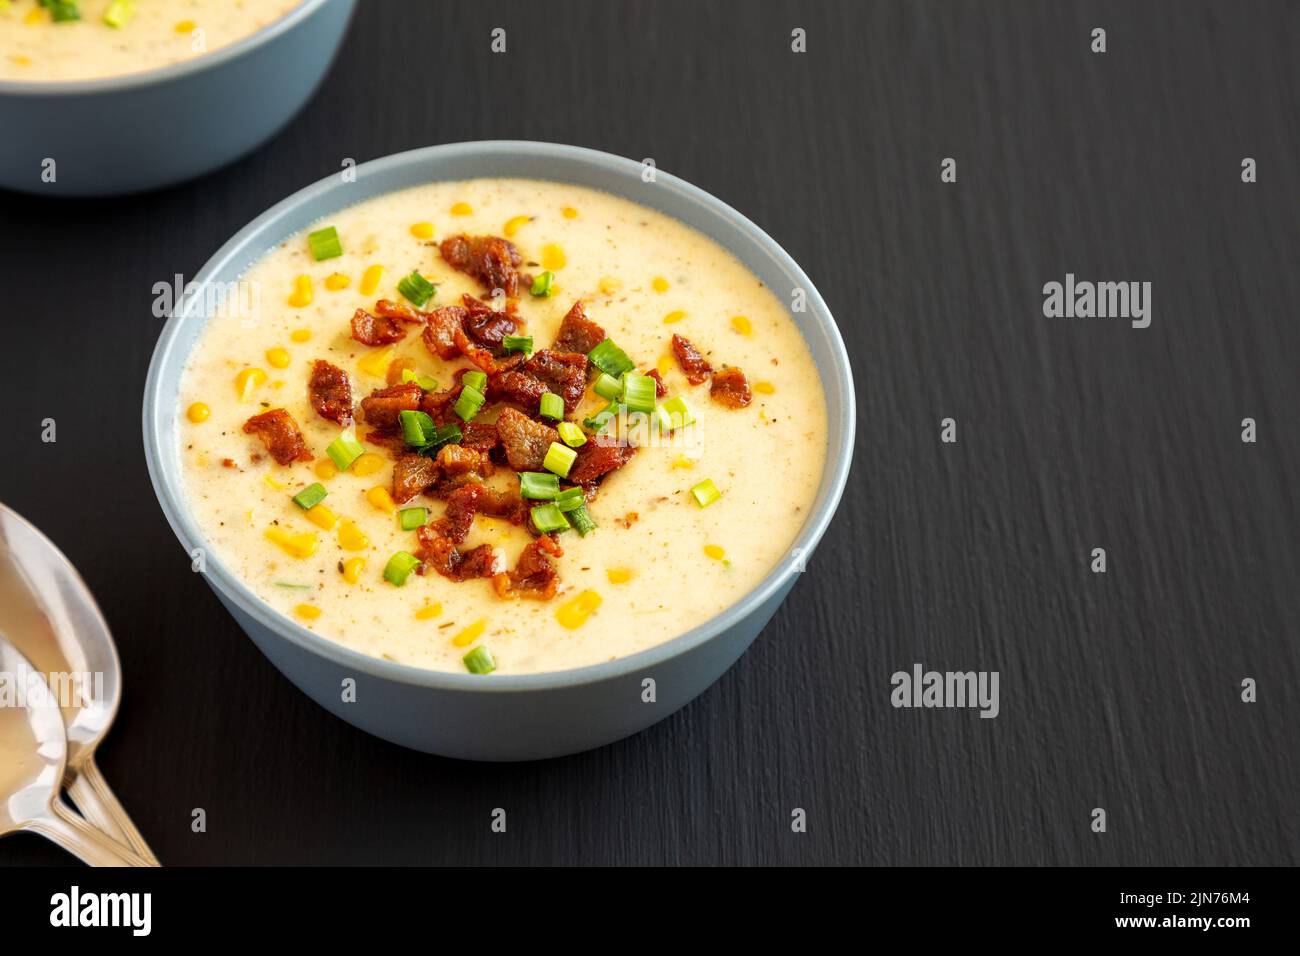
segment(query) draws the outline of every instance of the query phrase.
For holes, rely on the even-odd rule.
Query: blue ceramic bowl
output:
[[[797,580],[802,557],[810,555],[831,520],[847,479],[854,437],[855,406],[849,361],[830,311],[800,267],[757,226],[714,197],[660,170],[654,183],[643,182],[638,162],[586,149],[546,143],[493,141],[430,147],[359,165],[355,183],[336,175],[304,189],[257,218],[216,253],[195,279],[196,284],[232,282],[271,249],[318,219],[375,196],[433,181],[491,177],[522,177],[575,183],[609,192],[659,210],[707,234],[739,258],[782,299],[796,286],[806,291],[807,311],[792,313],[822,374],[829,411],[828,452],[822,483],[792,552],[754,589],[725,612],[673,640],[628,657],[578,669],[537,674],[481,676],[425,670],[363,655],[318,635],[265,604],[209,551],[204,577],[246,633],[291,681],[330,712],[377,736],[422,751],[466,759],[523,760],[556,756],[596,747],[636,733],[682,707],[716,681],[758,635]],[[154,487],[167,518],[187,552],[206,544],[184,496],[178,434],[179,387],[185,363],[207,320],[203,295],[196,295],[166,323],[153,356],[144,396],[143,423],[147,461]],[[656,680],[657,703],[642,701],[642,680]],[[344,703],[341,688],[346,677],[356,679],[356,701]]]
[[[41,195],[100,196],[136,192],[178,183],[220,167],[250,152],[283,127],[308,100],[327,72],[346,30],[357,0],[306,0],[298,7],[268,27],[225,48],[164,68],[94,80],[54,82],[0,82],[0,187]],[[55,179],[48,183],[42,175],[48,159],[55,160]]]

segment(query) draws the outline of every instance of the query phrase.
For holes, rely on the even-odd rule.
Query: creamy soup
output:
[[[669,217],[606,193],[547,181],[485,179],[423,186],[366,201],[289,238],[249,270],[204,332],[187,365],[178,406],[179,448],[190,505],[213,553],[272,607],[346,647],[424,669],[521,673],[574,668],[628,655],[680,635],[734,604],[788,554],[816,494],[826,454],[826,408],[818,373],[802,337],[777,296],[718,244]],[[554,567],[554,596],[509,579],[528,547],[537,555],[536,525],[555,521],[548,497],[525,499],[525,518],[476,516],[456,554],[476,553],[483,571],[507,575],[454,581],[429,562],[397,584],[384,576],[393,554],[421,555],[422,531],[404,530],[401,523],[446,521],[447,502],[436,489],[404,501],[393,481],[403,437],[390,449],[364,439],[380,416],[358,407],[352,428],[365,452],[339,469],[327,449],[349,431],[321,414],[307,387],[320,359],[348,376],[347,407],[394,382],[425,396],[420,407],[471,433],[495,421],[498,433],[515,435],[520,421],[558,428],[559,421],[538,414],[545,399],[500,398],[497,373],[511,365],[525,387],[544,350],[577,366],[576,409],[559,409],[568,424],[545,445],[548,457],[516,470],[501,446],[486,454],[497,466],[482,482],[504,497],[519,495],[521,470],[571,508],[563,459],[576,457],[570,476],[587,475],[602,446],[640,445],[622,464],[592,483],[583,511],[598,527],[580,535],[577,514],[560,511],[571,528],[552,535],[563,554],[540,556]],[[459,353],[446,360],[425,343],[423,331],[458,313],[466,294],[481,299],[457,330],[488,328],[476,360],[496,369],[484,405],[438,406],[471,362]],[[520,264],[506,275],[458,272],[444,242],[460,236],[493,238],[496,249],[517,249]],[[423,312],[391,324],[407,334],[396,344],[371,347],[354,338],[354,312],[368,331],[383,298],[410,310],[430,290],[417,280],[437,285]],[[282,466],[260,433],[245,432],[250,417],[281,409],[291,417],[307,451]],[[568,330],[570,311],[582,311],[608,338],[585,362]],[[714,369],[711,379],[672,345],[676,332]],[[493,319],[516,323],[515,336],[493,343]],[[635,369],[625,374],[615,354],[622,352]],[[667,393],[657,397],[651,370],[660,377]],[[550,350],[560,334],[568,351]],[[561,406],[563,388],[547,385]],[[690,385],[683,364],[699,373]]]
[[[302,0],[44,0],[0,0],[0,80],[58,81],[94,79],[164,67],[220,49],[257,32],[301,4]]]

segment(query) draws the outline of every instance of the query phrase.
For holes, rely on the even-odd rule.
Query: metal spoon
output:
[[[0,673],[7,691],[0,699],[0,836],[23,829],[42,834],[91,866],[150,866],[149,862],[84,822],[60,797],[65,769],[67,751],[63,716],[56,698],[39,674],[13,644],[0,635]]]
[[[42,674],[92,674],[92,695],[63,708],[67,750],[65,787],[88,822],[123,843],[154,866],[159,863],[100,773],[93,759],[94,750],[108,731],[119,704],[121,674],[119,658],[106,623],[86,585],[69,561],[43,534],[9,508],[0,503],[0,629]]]

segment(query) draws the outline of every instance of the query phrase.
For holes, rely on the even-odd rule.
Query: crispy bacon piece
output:
[[[430,567],[441,575],[458,583],[469,579],[494,577],[497,572],[497,557],[491,545],[483,544],[462,554],[454,541],[439,532],[432,526],[426,525],[416,530],[419,544],[416,555],[423,562],[419,570],[423,575]]]
[[[529,506],[516,491],[497,491],[484,484],[478,505],[480,513],[493,517],[509,520],[512,524],[521,525],[529,516]]]
[[[380,430],[393,431],[399,428],[399,412],[403,410],[416,410],[420,408],[423,391],[416,383],[412,382],[374,390],[370,396],[360,402],[367,423]]]
[[[386,383],[391,386],[402,384],[402,376],[404,371],[414,371],[416,367],[412,359],[403,356],[395,359],[390,362],[385,375]]]
[[[426,314],[427,324],[422,336],[426,348],[441,359],[450,360],[462,354],[470,354],[457,339],[457,332],[462,332],[470,345],[484,350],[496,357],[503,354],[502,341],[504,336],[515,334],[520,324],[514,304],[509,304],[505,311],[498,311],[485,302],[466,293],[461,306],[446,306]]]
[[[521,553],[515,568],[508,572],[496,574],[492,580],[499,596],[506,598],[522,597],[540,600],[548,600],[554,596],[558,587],[558,574],[550,558],[562,556],[563,550],[553,536],[545,533],[526,546]]]
[[[351,321],[352,337],[357,341],[370,347],[391,344],[404,338],[406,333],[400,320],[389,316],[378,316],[367,312],[363,309],[356,309]]]
[[[537,410],[539,406],[541,396],[548,390],[546,385],[538,378],[519,369],[507,369],[489,375],[487,397],[491,401],[508,401],[516,403],[523,408]]]
[[[587,358],[585,353],[556,351],[543,349],[537,352],[525,362],[522,368],[525,373],[537,379],[550,391],[560,396],[564,401],[566,416],[574,411],[581,399],[586,387]],[[531,407],[537,408],[535,403]]]
[[[436,459],[438,474],[437,479],[431,488],[425,489],[435,497],[447,497],[467,484],[476,484],[492,474],[494,469],[488,454],[456,444],[443,446],[438,452]]]
[[[552,349],[559,352],[577,352],[585,355],[607,337],[603,328],[586,317],[583,304],[580,300],[575,302],[562,321]]]
[[[454,340],[458,350],[462,354],[481,370],[490,375],[495,374],[503,370],[490,350],[473,342],[463,328],[457,328],[453,334]],[[519,363],[515,361],[503,367],[508,368]]]
[[[316,360],[313,365],[308,387],[310,403],[319,416],[344,426],[351,424],[353,417],[352,391],[349,378],[346,372],[324,360]]]
[[[394,463],[392,483],[392,496],[395,502],[403,503],[431,486],[438,476],[438,469],[433,459],[417,454],[404,454]]]
[[[404,304],[385,299],[381,299],[376,303],[375,314],[381,318],[395,320],[411,324],[424,324],[429,318],[429,313],[409,307]]]
[[[709,397],[716,401],[731,408],[739,408],[747,406],[752,400],[752,392],[745,375],[739,367],[725,366],[714,374]]]
[[[462,330],[467,309],[454,305],[439,308],[430,313],[427,324],[422,334],[422,340],[429,351],[444,360],[455,359],[460,353],[455,338],[456,331]]]
[[[542,468],[546,453],[551,443],[560,441],[557,430],[532,419],[515,409],[508,407],[502,409],[496,423],[497,430],[503,444],[510,467],[517,471],[537,470]]]
[[[661,375],[657,369],[653,369],[644,373],[649,377],[654,379],[656,384],[656,397],[661,398],[666,396],[668,391],[666,384],[664,383]]]
[[[473,237],[458,235],[444,240],[440,245],[440,252],[443,258],[451,267],[476,279],[488,290],[502,289],[508,297],[515,298],[519,293],[520,277],[516,269],[523,262],[523,257],[512,243],[500,237]]]
[[[483,489],[482,484],[466,484],[457,489],[448,496],[445,515],[432,524],[435,533],[449,539],[458,545],[464,541],[472,527],[474,518],[477,513]]]
[[[385,429],[370,429],[364,435],[364,441],[384,448],[395,457],[399,457],[406,452],[406,445],[402,432]]]
[[[300,429],[291,414],[283,408],[277,408],[256,415],[247,420],[243,426],[243,432],[257,435],[262,440],[268,451],[278,464],[286,465],[299,460],[311,460],[312,456],[308,450]]]
[[[490,423],[470,422],[460,424],[462,435],[460,445],[487,454],[500,445],[501,441],[495,424]]]
[[[636,451],[635,447],[619,442],[616,438],[603,434],[594,434],[585,443],[577,449],[577,456],[570,470],[568,480],[576,484],[587,485],[610,472],[621,467],[629,461]]]
[[[429,415],[436,423],[444,424],[453,419],[464,429],[465,424],[454,416],[453,407],[462,390],[459,383],[450,388],[438,391],[424,393],[420,403],[420,408]]]
[[[691,385],[699,385],[712,374],[712,367],[690,341],[675,333],[672,337],[672,347],[675,357]]]
[[[518,331],[519,323],[513,303],[508,304],[505,311],[497,311],[488,304],[466,294],[463,299],[466,312],[463,324],[466,334],[478,344],[492,351],[496,354],[500,352],[504,336],[514,334]]]

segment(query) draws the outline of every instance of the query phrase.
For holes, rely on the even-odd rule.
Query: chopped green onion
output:
[[[430,282],[417,271],[413,272],[399,281],[398,290],[405,298],[418,308],[422,308],[437,291],[437,285]]]
[[[103,15],[103,22],[107,25],[114,28],[121,28],[134,14],[135,10],[131,0],[114,0],[108,7]]]
[[[502,341],[502,346],[508,352],[522,352],[526,354],[533,352],[533,336],[524,336],[504,335]]]
[[[436,454],[439,449],[447,444],[456,444],[460,442],[463,436],[458,425],[451,423],[446,425],[437,426],[432,433],[427,433],[428,442],[417,449],[419,454],[426,455]]]
[[[617,399],[622,395],[623,385],[619,379],[606,373],[602,372],[593,385],[593,390],[600,396],[608,400]]]
[[[350,466],[364,451],[363,446],[357,441],[353,432],[345,431],[326,448],[328,455],[340,471],[346,471]]]
[[[343,252],[339,235],[335,227],[331,226],[313,232],[308,235],[308,240],[311,251],[315,260],[320,261],[340,256]]]
[[[487,380],[487,374],[480,370],[471,370],[464,373],[461,380],[463,385],[473,388],[481,393],[485,391]]]
[[[552,442],[549,447],[545,456],[543,466],[548,470],[561,477],[567,477],[578,453],[571,448],[560,443]]]
[[[618,401],[612,401],[609,405],[594,415],[583,420],[583,425],[589,429],[595,431],[599,431],[603,430],[610,420],[617,416],[620,407]]]
[[[663,403],[662,407],[672,420],[672,425],[674,429],[687,426],[695,422],[694,416],[684,396],[676,396]]]
[[[588,354],[589,361],[599,369],[612,377],[617,378],[635,367],[628,355],[610,339],[605,339],[593,348]]]
[[[424,507],[413,507],[400,510],[398,514],[399,527],[407,531],[414,530],[426,524],[428,517],[428,509]]]
[[[490,673],[496,669],[495,661],[487,647],[481,645],[468,652],[463,658],[463,662],[470,673],[481,675]]]
[[[327,490],[321,483],[317,482],[306,487],[292,498],[293,502],[304,509],[310,509],[323,500],[328,494]]]
[[[420,388],[426,391],[433,391],[438,389],[438,384],[436,380],[429,376],[418,374],[410,369],[402,369],[401,382],[404,384],[413,382],[419,385]]]
[[[574,448],[579,447],[587,442],[587,437],[580,427],[572,422],[562,421],[556,427],[561,437],[567,445]]]
[[[623,376],[622,403],[632,412],[650,413],[654,411],[656,391],[656,382],[651,376],[629,372]]]
[[[545,271],[535,277],[530,290],[531,295],[538,297],[549,297],[555,276],[553,272],[549,271]]]
[[[711,479],[706,479],[689,489],[700,507],[706,507],[720,498],[722,493]]]
[[[464,386],[454,406],[455,413],[463,420],[468,422],[478,413],[485,401],[484,395],[478,390],[469,386]]]
[[[531,509],[532,523],[539,532],[546,533],[561,531],[568,529],[570,524],[567,518],[553,502],[544,505],[536,506]]]
[[[671,415],[667,412],[662,404],[656,403],[652,414],[652,418],[657,428],[660,432],[672,431],[674,427]]]
[[[543,472],[519,472],[521,497],[537,500],[547,500],[554,499],[559,493],[559,478],[554,474]]]
[[[399,411],[398,416],[405,443],[409,446],[420,447],[428,444],[435,435],[437,427],[430,416],[423,411],[403,409]]]
[[[587,534],[596,529],[597,525],[591,517],[584,503],[583,505],[573,511],[568,513],[568,517],[571,522],[573,527],[577,530],[580,536],[585,537]]]
[[[561,511],[566,513],[571,512],[584,505],[586,500],[584,491],[580,488],[574,487],[560,492],[555,499],[555,504]]]
[[[558,395],[548,391],[541,396],[539,404],[539,413],[541,417],[557,420],[563,420],[565,411],[563,399]]]
[[[422,562],[409,552],[399,551],[392,555],[387,563],[383,572],[383,578],[396,586],[402,586],[411,572]]]
[[[53,22],[69,21],[81,19],[77,0],[38,0],[40,6],[48,8],[51,12]]]

